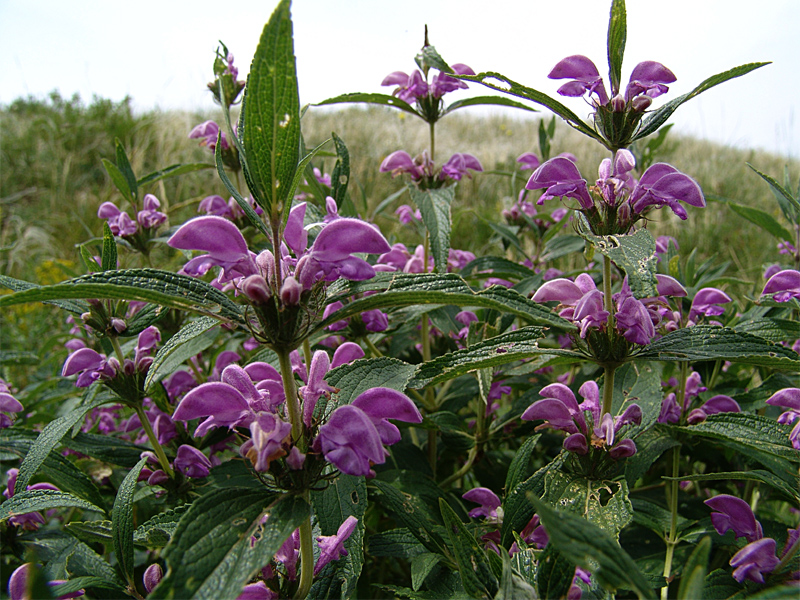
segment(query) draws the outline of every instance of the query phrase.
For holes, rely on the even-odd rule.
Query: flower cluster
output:
[[[699,185],[691,178],[666,163],[657,163],[649,167],[638,181],[629,173],[635,168],[635,158],[629,150],[621,149],[615,153],[614,159],[604,159],[599,168],[599,177],[591,188],[580,173],[575,162],[564,156],[555,157],[538,167],[531,176],[525,187],[530,190],[545,189],[537,204],[556,197],[571,198],[579,202],[579,209],[587,218],[594,232],[600,235],[627,233],[635,222],[645,217],[650,210],[667,206],[680,218],[686,220],[687,214],[680,201],[695,207],[705,207],[705,200]]]
[[[127,212],[121,210],[113,203],[109,201],[102,203],[97,212],[97,217],[106,219],[112,233],[116,236],[123,238],[140,251],[147,253],[147,244],[150,239],[155,237],[156,231],[167,219],[167,215],[159,210],[161,204],[157,197],[151,194],[145,194],[142,203],[142,210],[138,210],[136,220],[131,219]]]
[[[734,569],[732,576],[741,584],[745,579],[759,583],[764,583],[764,574],[773,572],[781,562],[776,553],[776,539],[764,536],[761,524],[755,518],[753,511],[745,500],[723,493],[704,501],[713,511],[711,515],[712,524],[720,535],[724,535],[729,530],[734,532],[736,538],[743,537],[748,543],[731,558],[729,563]],[[797,545],[800,534],[800,528],[788,530],[787,542],[780,556],[784,557]]]
[[[563,431],[568,434],[563,443],[564,449],[582,456],[588,454],[591,448],[605,449],[610,457],[615,460],[631,456],[636,453],[636,445],[631,438],[620,439],[623,428],[629,425],[640,425],[642,417],[641,407],[633,403],[627,406],[621,415],[613,417],[608,413],[601,415],[601,406],[598,385],[593,381],[586,381],[578,391],[585,401],[579,405],[572,390],[562,383],[554,383],[547,386],[539,392],[543,399],[535,402],[524,412],[521,418],[529,421],[544,420],[536,429],[545,428]]]
[[[393,177],[403,173],[407,173],[420,189],[428,189],[446,186],[459,181],[464,177],[471,177],[470,171],[483,171],[482,165],[476,157],[467,153],[456,153],[437,171],[434,163],[425,151],[413,159],[406,151],[398,150],[389,155],[380,166],[380,172],[391,172]]]

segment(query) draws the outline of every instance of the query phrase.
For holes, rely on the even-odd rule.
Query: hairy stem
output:
[[[174,479],[174,473],[167,457],[155,434],[144,410],[140,404],[134,407],[139,418],[143,428],[150,442],[159,461],[160,466],[170,479]]]
[[[609,314],[607,324],[609,339],[611,339],[615,328],[615,313],[612,295],[612,260],[607,256],[603,256],[603,282],[604,308]]]
[[[292,428],[292,438],[296,442],[302,438],[303,427],[300,403],[294,379],[294,375],[291,364],[289,353],[284,347],[276,350],[279,360],[281,374],[289,417]]]
[[[677,535],[678,499],[679,483],[678,478],[680,470],[680,446],[672,449],[672,462],[671,477],[674,478],[667,483],[668,500],[671,518],[670,519],[670,530],[666,542],[666,555],[663,575],[668,581],[671,574],[672,564],[675,548],[678,542]],[[668,585],[661,589],[661,596],[662,600],[668,600]]]
[[[311,587],[313,579],[314,564],[313,549],[313,538],[311,520],[310,516],[300,525],[300,550],[301,566],[300,583],[294,597],[299,600],[306,598]],[[308,489],[304,493],[304,497],[307,502],[310,502],[310,495]]]
[[[616,364],[608,364],[604,366],[603,404],[601,415],[612,412],[614,382],[616,369],[618,368]]]

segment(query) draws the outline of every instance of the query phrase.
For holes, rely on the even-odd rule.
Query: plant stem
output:
[[[430,160],[433,161],[435,160],[435,125],[434,121],[429,123],[430,145]]]
[[[289,353],[285,348],[276,349],[279,360],[281,374],[289,417],[292,428],[292,437],[295,442],[301,439],[303,430],[302,423],[301,409],[294,379],[294,375],[291,364]]]
[[[306,598],[310,590],[313,579],[314,564],[313,549],[313,538],[311,520],[311,515],[300,525],[300,548],[301,566],[300,583],[294,597],[299,600]],[[304,499],[310,503],[310,495],[308,489],[304,493]]]
[[[616,368],[618,368],[616,364],[606,364],[604,367],[604,375],[603,398],[602,411],[601,416],[612,411],[614,382]]]
[[[670,576],[675,547],[677,546],[677,528],[679,480],[675,479],[679,476],[680,456],[680,446],[672,449],[672,467],[671,476],[674,478],[667,483],[668,500],[671,518],[670,519],[670,530],[666,542],[666,555],[663,575],[668,581]],[[661,596],[662,600],[668,600],[668,585],[661,589]]]
[[[611,339],[615,328],[615,314],[612,295],[612,260],[607,256],[603,256],[603,282],[604,308],[608,313],[607,328],[609,339]]]
[[[471,468],[477,455],[478,449],[477,443],[470,449],[466,463],[457,471],[438,484],[442,489],[464,476]]]
[[[174,472],[171,467],[162,446],[160,445],[144,410],[141,405],[136,405],[134,408],[139,418],[143,428],[150,441],[161,467],[171,480],[174,478]]]
[[[118,339],[116,336],[109,336],[107,339],[109,340],[119,361],[121,366],[124,366],[124,361],[125,357]]]

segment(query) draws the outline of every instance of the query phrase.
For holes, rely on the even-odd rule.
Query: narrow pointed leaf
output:
[[[481,105],[498,106],[502,106],[520,109],[532,112],[539,112],[537,109],[504,97],[498,96],[476,96],[461,100],[455,101],[448,105],[443,111],[442,116],[462,108]]]
[[[135,300],[159,304],[167,307],[210,315],[219,319],[242,323],[244,319],[238,306],[223,293],[201,280],[170,272],[153,269],[130,269],[91,274],[53,285],[36,287],[0,298],[0,307],[29,302],[82,298],[114,299]]]
[[[41,288],[42,286],[32,283],[16,279],[0,274],[0,285],[6,288],[17,292],[34,289]],[[89,311],[89,304],[83,301],[62,301],[57,300],[53,301],[46,301],[45,303],[54,305],[75,315],[80,315]],[[92,263],[97,264],[92,257]]]
[[[282,0],[265,26],[249,71],[242,113],[242,142],[245,149],[250,177],[255,188],[251,190],[256,201],[265,211],[273,224],[282,211],[283,204],[290,201],[291,182],[298,163],[300,142],[300,109],[293,41],[293,32],[289,0]]]
[[[421,118],[421,115],[410,105],[404,101],[391,95],[375,93],[349,93],[327,99],[315,104],[317,106],[344,103],[366,103],[394,107]]]
[[[486,597],[493,598],[499,589],[498,582],[492,571],[484,551],[478,544],[474,535],[470,533],[450,506],[444,499],[440,499],[439,504],[449,541],[449,546],[455,557],[465,591],[472,597]]]
[[[609,74],[612,90],[619,92],[621,85],[621,71],[626,42],[627,31],[626,14],[626,9],[624,0],[614,0],[612,3],[609,22],[607,41],[607,50],[609,69]]]
[[[679,106],[703,92],[715,86],[731,79],[739,77],[770,63],[766,62],[759,62],[742,65],[711,77],[705,80],[690,92],[672,100],[657,110],[649,114],[631,141],[635,141],[656,132]]]
[[[219,324],[217,320],[210,317],[202,317],[186,324],[159,349],[149,369],[144,387],[147,391],[151,386],[176,370],[178,366],[207,348],[212,344],[216,336],[214,332],[207,334],[213,327]]]
[[[84,418],[84,414],[95,408],[110,401],[105,398],[97,400],[91,399],[65,415],[48,423],[33,443],[30,450],[26,455],[19,469],[15,487],[15,494],[19,494],[26,489],[31,480],[50,453],[65,435],[69,431]],[[96,385],[87,393],[95,394],[99,391],[100,386]]]
[[[501,286],[493,286],[476,292],[457,274],[431,274],[379,273],[374,279],[361,283],[343,283],[331,286],[328,291],[328,303],[368,291],[378,291],[382,292],[350,302],[330,316],[317,326],[318,331],[337,321],[374,308],[386,308],[419,305],[449,305],[490,308],[516,315],[529,322],[554,327],[566,331],[576,330],[573,324],[557,315],[545,306],[534,302],[517,292]]]
[[[338,157],[331,176],[331,194],[339,207],[345,200],[350,177],[350,157],[347,147],[341,138],[332,132],[332,136]]]
[[[495,90],[532,101],[547,108],[565,120],[578,131],[602,143],[602,137],[589,125],[580,119],[575,113],[555,99],[543,93],[515,82],[496,72],[483,72],[476,75],[451,75],[457,78],[478,83]]]
[[[113,235],[107,222],[103,222],[103,237],[102,260],[101,270],[103,271],[117,270],[117,250],[115,237]]]
[[[102,163],[106,171],[117,189],[129,203],[134,203],[134,196],[125,176],[119,168],[112,162],[104,158],[103,157]]]
[[[440,71],[451,74],[454,73],[452,69],[432,45],[425,45],[420,52],[422,59],[427,66],[432,67]],[[418,55],[416,60],[419,60],[420,55]]]
[[[737,214],[766,231],[779,240],[783,240],[791,242],[794,240],[794,236],[770,214],[764,211],[732,202],[727,202],[727,206]]]
[[[245,214],[252,225],[256,227],[262,234],[269,238],[269,233],[264,223],[248,201],[244,198],[236,187],[229,178],[225,170],[225,166],[222,159],[220,138],[222,133],[219,134],[215,148],[215,163],[218,175],[229,192]]]
[[[331,139],[326,139],[310,151],[298,164],[291,183],[291,190],[288,196],[289,200],[284,203],[283,212],[281,219],[281,228],[285,227],[291,210],[291,201],[304,176],[306,168],[311,162],[311,161]]]
[[[450,206],[455,194],[455,185],[446,187],[421,191],[415,186],[409,184],[409,191],[412,199],[419,209],[422,215],[422,219],[430,238],[431,250],[434,258],[436,273],[446,273],[450,247],[451,219]]]
[[[139,187],[169,178],[178,176],[202,170],[213,169],[215,166],[207,163],[188,163],[186,164],[178,164],[172,165],[149,174],[141,178],[137,182]]]
[[[585,569],[589,569],[602,585],[609,589],[625,588],[634,591],[639,598],[651,598],[655,597],[652,589],[647,579],[633,560],[619,545],[612,536],[591,522],[565,511],[557,511],[544,502],[536,498],[530,498],[549,535],[550,541],[566,559]]]
[[[684,566],[680,582],[677,598],[700,598],[704,596],[705,578],[708,568],[708,564],[712,545],[710,536],[705,536],[697,545]]]
[[[21,491],[0,504],[0,523],[12,517],[32,512],[65,507],[74,507],[104,513],[103,509],[83,499],[68,493],[49,489],[35,489]]]
[[[138,196],[138,191],[137,180],[127,155],[124,147],[119,139],[115,139],[116,155],[116,165],[121,173],[124,177],[128,187],[133,197],[133,203],[136,207],[136,200]]]
[[[130,470],[119,487],[112,511],[112,531],[115,554],[123,574],[129,584],[135,586],[134,575],[134,558],[133,535],[134,530],[133,517],[133,497],[136,487],[138,477],[142,469],[147,462],[147,458],[142,458],[134,468]]]
[[[756,169],[751,164],[747,163],[748,166],[765,181],[769,184],[771,190],[776,197],[782,210],[789,220],[794,222],[800,212],[800,199],[796,198],[784,187],[779,184],[775,179],[764,173]],[[793,241],[794,237],[790,235],[787,241]]]
[[[636,358],[678,361],[718,360],[728,360],[735,362],[796,371],[800,369],[800,356],[792,350],[754,335],[722,327],[699,325],[694,327],[673,331],[647,346]]]
[[[796,504],[800,504],[800,478],[794,475],[795,481],[795,485],[789,485],[787,482],[768,471],[757,469],[754,470],[686,475],[677,478],[663,477],[667,480],[708,481],[732,481],[736,480],[760,482],[770,486],[788,501]]]

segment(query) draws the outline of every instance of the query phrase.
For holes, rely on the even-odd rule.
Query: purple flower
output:
[[[630,206],[635,214],[643,214],[646,208],[653,206],[659,208],[666,205],[680,218],[684,220],[688,217],[685,210],[678,201],[697,207],[705,207],[705,200],[701,188],[691,177],[680,172],[675,168],[665,163],[656,163],[647,169],[633,191],[630,197]]]
[[[618,311],[615,315],[617,325],[623,333],[623,337],[630,342],[642,345],[648,345],[655,335],[655,329],[649,313],[644,304],[639,300],[632,296],[628,296],[621,303]]]
[[[103,202],[98,209],[97,217],[106,219],[110,229],[114,235],[124,237],[134,235],[138,230],[137,222],[132,220],[126,212],[120,211],[118,207],[112,202]]]
[[[31,576],[30,571],[34,563],[26,563],[14,570],[9,579],[8,586],[8,592],[10,600],[30,600],[29,580]],[[84,595],[84,590],[78,590],[78,591],[58,596],[58,600],[63,600],[71,598],[76,598]],[[66,582],[64,580],[53,580],[48,582],[48,587],[53,587]]]
[[[794,448],[800,451],[800,389],[796,388],[783,388],[766,400],[767,404],[783,407],[790,409],[778,416],[778,422],[784,424],[789,424],[796,423],[788,436]]]
[[[440,98],[445,94],[460,89],[467,89],[468,85],[464,82],[451,76],[443,72],[441,72],[433,76],[430,88],[430,94],[435,100]],[[454,73],[461,75],[475,75],[475,72],[467,65],[460,63],[450,65]]]
[[[314,449],[323,453],[326,460],[345,473],[358,476],[371,474],[371,464],[383,464],[386,453],[382,444],[391,445],[402,439],[399,429],[387,420],[392,419],[413,423],[421,423],[422,416],[411,400],[402,393],[386,388],[374,388],[361,394],[349,405],[341,406],[335,409],[325,424],[319,428],[319,433],[314,443]]]
[[[143,576],[143,582],[145,589],[148,594],[158,585],[163,577],[163,571],[161,567],[158,563],[154,563],[147,568]]]
[[[547,161],[536,169],[528,181],[525,187],[530,190],[547,188],[543,195],[538,199],[537,204],[541,204],[546,200],[557,197],[569,197],[577,200],[583,209],[590,209],[594,204],[589,194],[586,180],[582,178],[576,164],[567,158],[559,156]]]
[[[35,531],[46,522],[44,518],[40,512],[31,512],[29,513],[17,514],[8,519],[8,524],[29,531]],[[19,469],[13,468],[8,470],[7,488],[2,494],[8,499],[14,496],[17,478]],[[48,483],[38,483],[26,486],[26,490],[40,490],[44,489],[60,491],[57,487]]]
[[[245,277],[259,273],[255,260],[255,255],[248,250],[246,242],[236,225],[224,218],[215,216],[201,216],[193,219],[183,224],[170,238],[167,243],[172,247],[185,250],[201,250],[208,253],[194,258],[183,267],[184,272],[191,275],[202,275],[212,266],[219,266],[224,271],[220,277],[220,283],[224,283],[238,277]]]
[[[534,170],[539,167],[541,163],[537,155],[533,153],[527,152],[519,156],[515,161],[520,164],[520,170]]]
[[[687,422],[691,425],[702,422],[710,415],[725,412],[741,412],[741,409],[737,402],[728,396],[724,395],[716,395],[704,403],[704,405],[691,411],[687,418]]]
[[[552,70],[548,76],[552,79],[570,79],[572,80],[558,88],[558,93],[565,96],[576,97],[582,96],[587,93],[596,95],[598,104],[604,105],[608,103],[608,96],[597,68],[591,60],[581,55],[573,55],[561,60]]]
[[[427,173],[425,168],[431,162],[426,160],[427,154],[420,164],[412,158],[408,153],[402,150],[398,150],[389,155],[381,164],[379,170],[381,172],[391,172],[393,178],[402,173],[408,173],[415,182],[420,179]]]
[[[487,488],[479,487],[462,494],[462,499],[482,505],[471,510],[468,513],[471,518],[483,517],[487,519],[496,521],[498,518],[498,510],[502,503],[498,496]]]
[[[178,448],[177,455],[174,464],[175,468],[187,477],[194,478],[203,478],[208,476],[212,465],[209,459],[198,449],[184,444]]]
[[[467,170],[483,171],[482,165],[477,158],[470,154],[464,153],[457,153],[452,155],[450,159],[443,165],[439,174],[439,179],[444,180],[449,179],[455,181],[459,181],[465,176],[472,177]]]
[[[22,404],[15,398],[11,395],[9,387],[3,379],[0,379],[0,429],[6,428],[12,425],[12,419],[7,415],[2,413],[14,413],[22,411],[24,408]]]
[[[420,71],[414,70],[411,75],[398,71],[391,73],[385,77],[381,84],[383,86],[396,85],[398,86],[391,94],[408,103],[412,103],[418,99],[427,96],[429,87]]]
[[[651,98],[655,98],[662,94],[667,92],[669,88],[664,84],[676,82],[676,76],[662,64],[654,61],[644,61],[635,66],[631,74],[630,80],[625,93],[625,101],[629,102],[638,95],[643,94]]]
[[[201,145],[207,146],[210,151],[214,152],[216,147],[216,143],[220,130],[216,122],[209,120],[194,127],[187,136],[191,139],[201,139]],[[226,134],[223,132],[221,136],[221,144],[223,149],[230,148],[227,141]]]
[[[340,525],[335,535],[329,536],[320,536],[316,538],[318,542],[320,553],[314,568],[314,575],[318,574],[326,564],[347,555],[348,553],[343,544],[348,539],[355,529],[358,523],[358,519],[351,515]]]
[[[263,581],[258,581],[258,582],[246,585],[241,592],[236,598],[236,600],[277,600],[281,597],[278,593],[267,587],[266,583]]]
[[[155,229],[167,220],[167,214],[157,211],[160,207],[160,202],[153,194],[146,194],[143,200],[143,210],[139,211],[137,215],[137,220],[143,229]]]
[[[722,494],[709,499],[703,502],[716,512],[711,513],[712,524],[720,535],[724,535],[727,531],[732,530],[737,538],[744,537],[750,542],[763,538],[763,532],[760,524],[756,519],[748,503],[741,499],[730,495]]]
[[[800,272],[793,270],[783,270],[771,276],[765,285],[762,296],[774,294],[773,299],[777,302],[785,302],[792,298],[800,298]]]
[[[777,567],[780,562],[776,555],[776,541],[771,538],[762,538],[746,545],[731,558],[729,564],[735,568],[732,575],[740,584],[746,579],[759,583],[764,583],[763,574],[771,572]]]
[[[422,217],[421,213],[418,209],[414,209],[408,205],[401,205],[395,212],[400,222],[405,225],[410,223],[413,221],[421,221]]]

